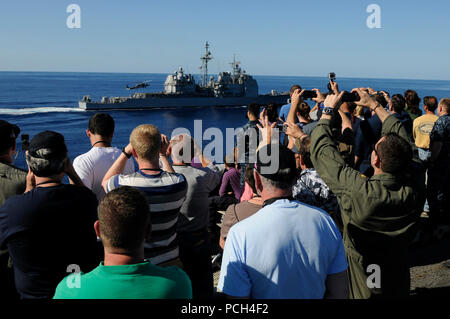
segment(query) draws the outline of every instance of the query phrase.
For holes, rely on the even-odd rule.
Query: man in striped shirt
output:
[[[106,174],[102,182],[106,193],[121,186],[133,186],[146,193],[150,208],[152,225],[152,231],[145,244],[145,257],[150,260],[153,264],[161,266],[174,265],[179,265],[179,251],[177,239],[177,226],[180,209],[185,199],[187,188],[187,183],[183,175],[175,173],[166,155],[168,144],[167,137],[161,134],[156,126],[148,124],[144,124],[135,128],[130,135],[130,143],[123,149],[121,154]],[[126,175],[122,175],[127,159],[133,155],[139,167],[139,171]],[[162,164],[162,170],[160,166],[160,160]]]

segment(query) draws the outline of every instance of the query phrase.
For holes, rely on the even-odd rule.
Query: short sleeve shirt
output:
[[[151,236],[145,243],[145,257],[149,259],[152,263],[157,265],[174,259],[179,256],[179,249],[177,239],[177,225],[180,213],[180,209],[185,199],[187,190],[187,183],[185,177],[180,174],[162,171],[158,174],[154,175],[149,175],[142,171],[140,171],[127,175],[115,175],[109,179],[106,186],[108,192],[121,186],[130,186],[138,188],[146,194],[149,203],[150,209],[152,229]]]
[[[438,157],[438,161],[450,161],[450,118],[449,113],[438,118],[434,125],[432,130],[430,134],[430,146],[434,142],[442,142],[443,144],[440,153]]]
[[[249,297],[259,299],[271,298],[278,299],[290,299],[305,298],[310,299],[323,298],[326,289],[325,282],[328,275],[343,272],[348,267],[341,235],[335,223],[327,213],[299,202],[281,199],[263,208],[257,213],[233,226],[228,234],[224,251],[218,288],[225,294],[236,297]]]

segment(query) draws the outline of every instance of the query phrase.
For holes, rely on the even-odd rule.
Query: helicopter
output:
[[[147,81],[142,82],[135,84],[136,85],[130,87],[129,85],[126,85],[126,89],[129,90],[144,88],[148,87],[149,86],[148,82],[151,82],[151,80],[149,80]]]

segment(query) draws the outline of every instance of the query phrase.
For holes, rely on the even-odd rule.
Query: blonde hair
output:
[[[445,109],[446,112],[449,112],[450,110],[450,98],[443,98],[439,103],[443,109]]]
[[[191,163],[192,159],[198,152],[198,147],[192,137],[186,134],[179,134],[170,141],[172,149],[171,156],[174,161],[189,164]]]
[[[157,127],[153,125],[149,124],[142,124],[135,128],[132,132],[130,136],[130,142],[138,157],[142,158],[146,160],[154,160],[159,154],[161,146],[161,135]]]
[[[359,117],[363,115],[364,107],[360,105],[359,105],[355,108],[354,113],[354,115],[357,117]]]

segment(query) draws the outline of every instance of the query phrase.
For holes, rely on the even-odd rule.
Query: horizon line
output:
[[[152,73],[146,72],[115,72],[93,71],[95,72],[87,71],[40,71],[18,70],[13,71],[9,70],[0,70],[0,72],[23,73],[87,73],[94,74],[92,73],[103,74],[154,74],[167,75],[172,73],[162,73],[156,72]],[[445,81],[449,83],[450,79],[436,79],[414,78],[406,78],[398,77],[400,78],[378,77],[370,77],[372,76],[364,77],[345,76],[341,76],[338,78],[349,79],[366,79],[389,80],[405,80],[428,81]],[[261,76],[284,77],[299,77],[322,78],[328,78],[325,76],[321,76],[313,75],[315,76],[307,75],[302,76],[298,75],[285,75],[263,74],[254,74],[250,76]],[[194,73],[189,73],[195,75],[201,75]]]

